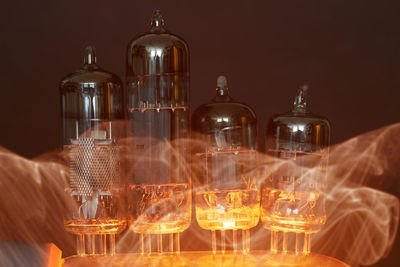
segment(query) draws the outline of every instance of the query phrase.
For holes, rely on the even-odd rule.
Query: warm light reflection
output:
[[[214,230],[229,230],[250,229],[258,224],[260,212],[259,211],[259,191],[256,189],[249,189],[245,190],[230,190],[208,191],[200,191],[195,193],[196,213],[197,222],[203,229]]]
[[[128,203],[130,203],[128,210],[128,219],[131,230],[137,233],[144,234],[159,234],[178,233],[183,231],[189,226],[191,219],[191,192],[189,184],[159,184],[157,185],[131,185],[128,189]]]
[[[326,220],[325,226],[312,237],[313,246],[311,255],[318,253],[337,258],[353,266],[373,264],[388,254],[396,238],[399,216],[399,199],[392,195],[366,186],[372,184],[379,187],[381,183],[391,184],[387,177],[400,177],[400,156],[398,152],[400,148],[400,124],[394,124],[356,137],[331,147],[326,186],[325,203],[326,218],[317,216],[297,223],[309,231],[314,231]],[[63,251],[65,257],[72,254],[71,248],[74,244],[73,240],[66,232],[63,225],[63,219],[76,204],[65,190],[68,186],[66,180],[67,168],[62,162],[62,154],[50,153],[34,160],[27,160],[4,149],[0,150],[0,209],[3,215],[0,224],[0,239],[32,243],[55,242]],[[184,232],[181,239],[182,250],[206,250],[210,248],[210,235],[201,230],[193,219],[190,228]],[[313,207],[310,203],[317,202],[321,196],[314,192],[304,196],[288,196],[287,199],[304,200],[304,210],[286,205],[282,205],[282,212],[291,220],[290,215],[302,215],[305,219],[309,215],[306,211]],[[141,251],[141,244],[131,229],[127,229],[119,238],[117,245],[117,253],[126,252],[132,253]],[[251,253],[257,250],[269,251],[269,231],[261,227],[255,227],[251,234]],[[261,167],[255,171],[260,178],[259,183],[279,167],[280,162],[265,155],[261,155]],[[171,266],[168,259],[177,259],[175,254],[156,259],[158,266]],[[104,256],[105,262],[116,261],[124,264],[123,256],[118,254],[114,257]],[[201,262],[200,257],[187,256],[184,251],[179,259]],[[198,179],[199,166],[192,165],[192,179]],[[193,188],[194,194],[202,192],[201,189]],[[156,208],[149,201],[148,209]],[[261,192],[261,197],[266,197],[269,193]],[[190,141],[196,145],[196,140],[185,140],[186,143]],[[268,254],[262,259],[267,261]],[[263,213],[262,216],[274,216]],[[121,152],[125,151],[122,143]],[[232,227],[227,219],[227,226]],[[202,254],[207,258],[213,256]],[[312,168],[309,173],[315,174]],[[219,215],[214,211],[213,216]],[[135,257],[136,261],[141,257]]]
[[[210,266],[233,267],[243,267],[256,266],[261,267],[284,266],[294,266],[286,263],[286,258],[281,258],[279,262],[273,260],[263,251],[256,251],[251,254],[233,254],[229,253],[223,254],[213,255],[208,252],[200,251],[198,252],[184,252],[180,255],[168,254],[155,254],[150,256],[137,254],[122,254],[111,257],[103,255],[82,257],[71,257],[64,260],[63,267],[67,267],[78,266],[82,267],[101,266],[115,267],[120,266],[133,266],[138,267],[142,266],[173,267],[197,267]],[[330,257],[316,254],[310,254],[309,256],[301,258],[296,266],[305,266],[312,267],[316,266],[333,267],[349,267],[349,265]],[[294,260],[290,259],[291,263]]]

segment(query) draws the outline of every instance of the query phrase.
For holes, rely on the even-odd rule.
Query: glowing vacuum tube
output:
[[[261,194],[261,218],[265,227],[271,231],[270,249],[272,255],[278,257],[280,262],[290,259],[292,255],[304,256],[310,252],[311,242],[311,234],[317,232],[325,225],[326,215],[324,202],[325,180],[328,155],[328,148],[330,141],[330,124],[326,119],[310,113],[308,99],[307,101],[308,86],[299,86],[291,113],[276,116],[270,119],[267,127],[266,144],[266,152],[275,158],[275,162],[271,169],[271,175],[263,182]]]
[[[189,54],[188,47],[184,40],[168,32],[164,26],[164,21],[159,10],[155,10],[152,15],[150,31],[135,38],[128,44],[126,76],[127,82],[127,107],[129,116],[128,129],[130,163],[127,168],[128,186],[128,212],[130,229],[136,233],[140,234],[142,253],[165,252],[180,252],[180,244],[179,233],[183,231],[190,225],[191,217],[191,185],[186,163],[189,132]]]
[[[194,147],[196,154],[195,160],[199,161],[199,168],[197,180],[195,184],[195,205],[197,222],[201,228],[211,230],[212,236],[212,250],[215,255],[217,251],[217,238],[216,231],[220,231],[221,235],[220,249],[223,254],[226,249],[226,230],[232,230],[232,248],[234,252],[238,252],[238,230],[241,230],[243,254],[250,251],[250,229],[258,224],[260,212],[260,197],[256,179],[257,154],[256,149],[257,123],[254,111],[246,105],[236,102],[230,97],[225,76],[220,76],[217,81],[216,96],[212,101],[199,107],[192,116],[192,127],[195,135],[199,135],[196,139],[202,142],[194,142]]]
[[[122,210],[122,191],[120,183],[119,149],[117,143],[118,136],[114,130],[114,121],[123,119],[123,109],[122,100],[123,94],[121,81],[116,75],[104,71],[96,63],[96,53],[94,47],[88,46],[85,51],[84,64],[83,68],[67,76],[61,81],[60,88],[62,111],[63,135],[63,143],[69,166],[69,183],[70,187],[68,190],[76,203],[76,209],[65,220],[65,229],[77,236],[77,254],[115,254],[115,235],[121,232],[127,225]]]

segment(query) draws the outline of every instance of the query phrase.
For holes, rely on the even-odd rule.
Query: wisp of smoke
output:
[[[400,176],[400,157],[397,152],[400,148],[400,124],[394,124],[353,138],[330,148],[326,179],[324,179],[325,209],[327,217],[326,223],[322,230],[313,236],[312,251],[338,258],[353,266],[373,264],[388,254],[395,240],[399,221],[399,199],[393,195],[371,187],[383,188],[389,185]],[[59,159],[65,156],[61,153],[51,153],[32,160],[25,159],[4,149],[0,149],[0,210],[2,215],[0,219],[0,239],[4,241],[13,241],[36,244],[46,242],[55,242],[67,255],[73,245],[72,237],[63,230],[63,218],[74,208],[74,204],[66,192],[68,185],[68,167]],[[186,146],[199,147],[203,145],[199,139],[194,138],[190,140],[176,140],[177,144],[163,144],[162,148],[169,151],[160,151],[159,157],[166,169],[174,174],[174,170],[183,166],[168,166],[168,162],[181,163],[187,161],[189,155],[180,155],[176,146]],[[182,249],[201,250],[210,250],[210,233],[200,229],[193,216],[191,226],[181,236]],[[252,170],[258,179],[259,186],[270,174],[288,164],[278,161],[267,154],[258,154],[258,167]],[[131,230],[127,229],[119,238],[118,247],[122,252],[140,252],[140,246]],[[251,243],[252,249],[268,249],[269,232],[260,225],[252,230]],[[190,163],[190,170],[186,170],[187,175],[192,178],[193,193],[203,188],[197,186],[205,168],[195,160]],[[129,158],[129,148],[131,140],[120,142],[123,162],[125,156]],[[124,166],[125,175],[130,175],[136,170],[132,165]],[[320,170],[310,168],[304,175],[318,175]],[[130,158],[131,163],[146,160]],[[0,261],[6,256],[0,253]],[[245,156],[242,163],[247,165]],[[400,191],[392,191],[396,194]],[[14,256],[18,258],[16,251]],[[194,151],[184,150],[191,153]]]

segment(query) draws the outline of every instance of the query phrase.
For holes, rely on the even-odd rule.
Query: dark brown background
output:
[[[223,74],[227,76],[233,97],[250,105],[256,112],[260,125],[260,136],[264,135],[266,120],[273,114],[289,110],[298,84],[307,82],[311,87],[312,110],[330,119],[333,129],[333,142],[337,143],[367,131],[400,121],[400,4],[396,1],[261,1],[101,1],[8,1],[1,4],[0,29],[0,145],[26,157],[31,157],[59,147],[61,128],[58,84],[61,78],[82,65],[84,47],[89,44],[97,46],[98,64],[124,78],[126,46],[133,37],[147,30],[152,10],[156,7],[161,7],[168,29],[184,38],[189,44],[191,55],[191,110],[213,97],[217,75]],[[388,259],[378,266],[395,266],[399,251],[398,244]],[[399,192],[386,188],[382,188],[390,192]]]

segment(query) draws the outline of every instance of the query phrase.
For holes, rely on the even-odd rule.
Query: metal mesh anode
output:
[[[73,141],[69,148],[70,185],[71,189],[78,189],[80,195],[90,196],[94,190],[106,190],[114,186],[118,186],[120,181],[119,177],[120,172],[119,167],[119,155],[118,146],[111,140],[102,140],[90,138],[80,138]]]

